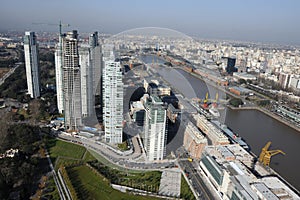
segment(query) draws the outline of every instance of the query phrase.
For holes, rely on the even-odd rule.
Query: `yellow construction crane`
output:
[[[205,99],[200,99],[199,97],[198,102],[201,103],[201,102],[206,103],[210,102],[217,103],[218,101],[219,95],[220,94],[216,93],[215,99],[210,99],[209,96],[208,91],[205,96]]]
[[[276,155],[280,153],[284,155],[286,154],[281,150],[268,150],[271,144],[271,142],[268,142],[262,149],[262,150],[259,157],[259,161],[265,166],[269,166],[270,164],[271,157]]]
[[[205,98],[203,102],[206,103],[208,102],[208,93],[207,91]]]

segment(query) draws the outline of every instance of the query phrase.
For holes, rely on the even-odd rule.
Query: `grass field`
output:
[[[86,150],[86,148],[75,144],[63,141],[54,139],[52,139],[48,144],[50,156],[51,156],[51,159],[55,159],[59,156],[62,157],[66,157],[76,159],[82,159],[83,156]]]
[[[181,181],[181,186],[180,197],[186,200],[195,200],[195,198],[188,184],[182,174]]]
[[[49,152],[51,159],[55,165],[55,169],[62,165],[67,166],[73,165],[75,167],[70,167],[66,168],[72,184],[78,195],[79,199],[99,199],[120,200],[124,199],[141,200],[159,199],[152,197],[136,196],[119,192],[110,187],[109,180],[105,178],[105,176],[109,178],[116,177],[117,183],[131,187],[137,188],[150,191],[157,191],[159,187],[161,172],[153,171],[129,170],[113,164],[94,151],[88,150],[84,147],[79,145],[51,138],[47,143],[47,148]],[[195,199],[188,185],[182,176],[181,187],[181,198],[186,199]],[[101,170],[97,169],[103,176],[98,175],[85,165],[86,162],[95,161],[96,159],[101,166]],[[58,196],[54,192],[53,196]],[[76,166],[73,164],[79,164]]]
[[[158,192],[162,172],[158,171],[149,171],[137,173],[132,173],[128,171],[120,171],[116,169],[107,166],[98,161],[94,161],[89,163],[91,166],[113,183],[116,184],[128,186],[130,187],[153,192]]]
[[[158,199],[158,198],[139,196],[132,195],[120,192],[111,188],[108,180],[104,177],[99,175],[94,172],[88,167],[84,165],[83,165],[71,168],[68,169],[68,171],[69,177],[72,183],[72,184],[77,192],[79,200],[80,199],[88,199],[115,200],[143,200]]]

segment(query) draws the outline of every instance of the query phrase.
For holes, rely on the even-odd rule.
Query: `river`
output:
[[[300,133],[286,125],[257,110],[234,110],[227,108],[222,113],[221,111],[222,117],[221,122],[225,122],[232,130],[240,135],[248,144],[256,155],[259,155],[261,148],[269,141],[273,142],[270,149],[280,149],[286,153],[286,155],[277,155],[272,157],[270,166],[297,189],[300,190],[300,174],[297,167],[300,166],[300,156],[296,154],[300,153]],[[167,68],[168,67],[162,68],[156,67],[157,73],[167,81],[180,92],[184,94],[186,97],[191,98],[195,97],[204,98],[208,91],[211,99],[215,98],[216,90],[203,81],[184,71],[179,69]],[[152,63],[152,56],[143,56],[141,59],[146,63]],[[153,62],[163,63],[164,61],[156,57]],[[219,98],[225,98],[225,94],[219,91]]]

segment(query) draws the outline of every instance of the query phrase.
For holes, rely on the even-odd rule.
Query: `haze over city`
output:
[[[0,11],[0,18],[1,30],[12,30],[57,31],[57,27],[53,26],[33,26],[32,23],[58,23],[59,20],[72,25],[69,29],[77,29],[81,32],[90,32],[96,30],[101,32],[115,34],[130,29],[140,27],[161,27],[173,29],[184,33],[188,35],[208,39],[217,39],[251,41],[272,43],[293,44],[300,44],[300,27],[297,25],[300,18],[300,2],[295,0],[279,1],[281,0],[267,1],[241,1],[237,0],[227,1],[216,0],[210,1],[184,1],[172,0],[160,1],[156,0],[152,1],[122,1],[118,0],[108,1],[96,1],[98,0],[86,1],[71,0],[61,1],[57,0],[49,1],[27,0],[29,1],[16,0],[11,1],[2,1]]]

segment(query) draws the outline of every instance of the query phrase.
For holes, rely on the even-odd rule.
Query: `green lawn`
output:
[[[135,188],[149,191],[153,192],[157,192],[159,188],[161,176],[161,172],[159,171],[151,171],[136,173],[132,173],[128,171],[121,171],[107,166],[102,163],[97,161],[94,161],[89,163],[91,166],[104,176],[111,182],[115,184],[123,185]]]
[[[195,200],[195,198],[188,184],[182,174],[181,181],[181,187],[180,196],[182,199],[189,200]]]
[[[83,160],[86,162],[92,161],[97,159],[87,150],[84,156]]]
[[[120,183],[121,185],[125,185],[131,187],[140,189],[154,192],[158,192],[160,183],[161,176],[161,172],[157,171],[151,171],[149,172],[134,174],[129,173],[125,174],[124,173],[119,175],[120,179]]]
[[[128,145],[127,141],[123,141],[125,142],[118,144],[118,148],[123,151],[125,151],[129,149],[128,146]]]
[[[86,149],[85,147],[68,142],[63,141],[55,139],[50,139],[48,144],[47,145],[51,159],[54,161],[58,156],[63,157],[71,158],[76,159],[82,159]]]
[[[68,172],[70,180],[71,180],[72,184],[77,192],[79,200],[80,199],[91,199],[99,200],[97,199],[106,200],[144,200],[157,199],[152,197],[137,196],[128,194],[115,190],[114,189],[110,187],[109,181],[104,177],[99,175],[94,172],[88,167],[86,165],[82,165],[80,166],[75,167],[71,168],[68,168]]]
[[[47,141],[47,148],[56,170],[61,166],[66,166],[67,172],[72,184],[72,185],[77,192],[79,199],[112,199],[110,200],[129,199],[138,200],[159,199],[157,198],[140,196],[134,196],[117,191],[111,188],[108,181],[114,177],[114,183],[125,185],[132,187],[150,191],[157,191],[160,183],[161,172],[156,171],[152,171],[128,170],[118,166],[110,162],[94,151],[88,150],[84,147],[79,145],[59,140],[50,137]],[[93,161],[99,164],[102,170],[96,169],[104,176],[100,176],[87,167],[84,163]]]

